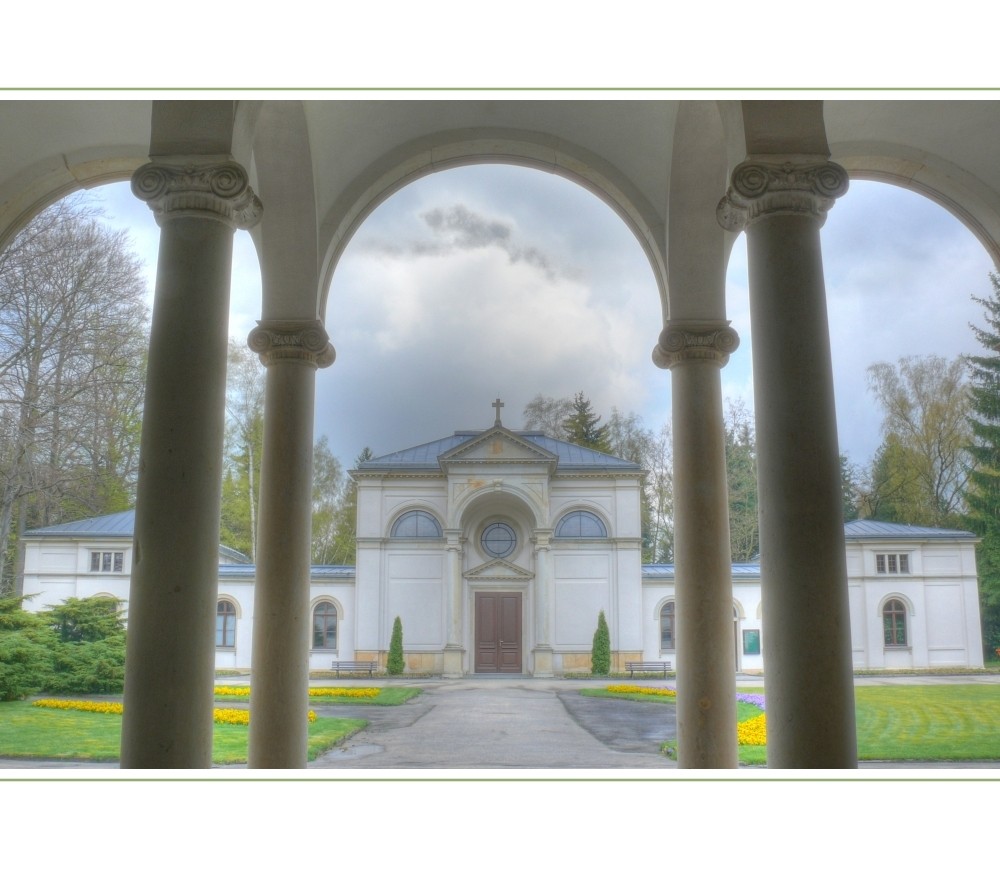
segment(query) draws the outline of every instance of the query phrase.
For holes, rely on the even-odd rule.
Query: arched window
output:
[[[669,601],[663,605],[660,611],[660,647],[661,651],[673,651],[675,647],[675,605],[673,601]]]
[[[439,538],[443,536],[441,527],[437,520],[428,512],[421,510],[414,510],[405,513],[398,518],[393,525],[389,536],[395,538]]]
[[[317,604],[313,610],[313,636],[312,645],[313,649],[336,650],[337,646],[337,610],[333,603],[325,601]]]
[[[892,598],[885,603],[882,611],[884,635],[884,646],[889,647],[907,646],[906,609],[904,604],[900,599]]]
[[[218,600],[217,611],[216,638],[216,647],[231,648],[235,646],[235,641],[237,614],[235,606],[230,600]]]
[[[608,537],[606,528],[603,522],[597,515],[589,511],[577,510],[569,513],[560,520],[555,529],[555,536],[561,538],[604,538]]]

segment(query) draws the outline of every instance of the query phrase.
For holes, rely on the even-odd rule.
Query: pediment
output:
[[[465,572],[463,576],[467,579],[530,580],[535,574],[503,559],[495,559]]]
[[[449,464],[521,464],[550,465],[554,468],[558,461],[558,457],[552,453],[500,426],[491,429],[439,456],[439,464],[445,469]]]

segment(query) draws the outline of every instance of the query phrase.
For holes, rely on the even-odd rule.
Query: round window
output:
[[[488,554],[496,558],[502,558],[512,553],[516,545],[516,536],[514,531],[508,524],[501,522],[495,522],[487,526],[484,530],[481,537],[481,545]]]

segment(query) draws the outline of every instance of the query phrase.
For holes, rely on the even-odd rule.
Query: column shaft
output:
[[[671,369],[674,470],[675,595],[676,602],[678,765],[683,768],[736,768],[738,761],[736,727],[735,666],[732,633],[733,606],[727,485],[720,368],[739,344],[735,332],[724,324],[669,325],[653,355],[657,364]]]
[[[780,214],[763,218],[747,227],[750,282],[757,443],[763,609],[765,624],[764,648],[768,710],[768,764],[776,768],[836,768],[856,766],[855,720],[840,467],[830,348],[819,233],[820,220],[809,214]]]
[[[331,364],[333,353],[319,324],[263,324],[250,335],[250,347],[259,352],[267,365],[254,607],[249,748],[249,768],[305,769],[307,759],[309,652],[311,640],[310,593],[311,570],[312,466],[315,373],[318,361]],[[302,335],[312,335],[317,349],[304,348]]]
[[[165,221],[161,233],[147,371],[130,590],[121,764],[122,768],[206,768],[211,767],[216,605],[219,555],[219,515],[224,427],[227,337],[233,229],[218,220],[187,216]]]

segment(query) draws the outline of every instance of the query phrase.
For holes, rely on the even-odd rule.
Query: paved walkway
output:
[[[424,693],[401,707],[326,707],[326,714],[364,717],[371,722],[368,728],[309,765],[314,768],[361,769],[666,769],[676,766],[659,753],[660,743],[675,736],[675,706],[637,703],[633,701],[581,697],[580,688],[608,684],[565,680],[469,678],[460,680],[435,680],[418,683]]]

